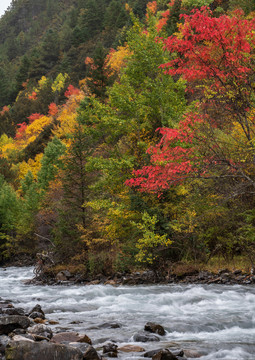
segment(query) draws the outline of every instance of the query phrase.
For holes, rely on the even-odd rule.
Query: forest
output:
[[[144,0],[67,0],[63,1],[41,0],[14,0],[0,21],[0,260],[2,264],[25,254],[34,258],[38,251],[52,251],[56,265],[92,275],[129,271],[140,268],[163,269],[170,264],[182,261],[207,264],[216,256],[226,260],[241,256],[253,267],[255,260],[255,65],[255,0],[171,0],[148,1]]]

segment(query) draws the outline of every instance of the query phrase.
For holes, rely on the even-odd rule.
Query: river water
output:
[[[166,329],[167,334],[160,338],[160,343],[155,342],[145,343],[134,343],[148,350],[169,346],[197,351],[201,354],[200,360],[255,360],[255,286],[195,285],[165,285],[143,286],[125,286],[113,287],[109,285],[94,285],[82,286],[78,285],[58,286],[43,286],[25,285],[21,280],[33,278],[33,268],[17,268],[11,267],[6,269],[0,268],[0,297],[12,300],[14,305],[29,310],[39,302],[46,314],[46,318],[58,321],[58,325],[50,326],[58,330],[73,330],[86,334],[92,339],[93,345],[97,348],[111,340],[117,342],[118,346],[129,344],[134,344],[132,337],[136,332],[142,331],[146,322],[151,321],[161,324]],[[119,323],[122,327],[113,329],[99,327],[105,323]],[[126,360],[137,359],[144,359],[140,354],[123,354]]]

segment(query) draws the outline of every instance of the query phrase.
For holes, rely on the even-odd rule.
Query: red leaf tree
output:
[[[217,168],[219,172],[216,177],[227,176],[240,177],[254,186],[255,168],[245,160],[240,162],[231,159],[231,155],[218,139],[219,132],[224,133],[224,136],[232,136],[234,127],[239,126],[243,143],[238,143],[238,139],[232,139],[239,146],[246,146],[249,159],[255,156],[253,141],[255,129],[253,106],[255,73],[254,68],[255,50],[255,19],[244,19],[241,11],[234,13],[232,17],[225,15],[215,19],[208,8],[204,7],[199,10],[194,10],[191,15],[182,15],[184,23],[180,25],[179,33],[163,40],[166,48],[172,55],[172,60],[162,66],[167,74],[177,77],[182,76],[187,82],[187,88],[192,94],[193,99],[199,100],[196,113],[187,113],[176,129],[163,128],[159,130],[162,135],[160,143],[147,151],[151,156],[151,165],[142,168],[134,172],[134,178],[126,182],[129,186],[137,187],[141,191],[157,191],[168,188],[171,184],[179,182],[188,177],[195,176],[210,177],[210,170]]]

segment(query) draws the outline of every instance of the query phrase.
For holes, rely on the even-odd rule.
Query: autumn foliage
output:
[[[192,93],[196,93],[200,99],[200,104],[196,105],[199,115],[190,113],[186,114],[176,129],[163,128],[158,131],[162,136],[161,141],[154,147],[150,148],[148,152],[151,156],[151,165],[142,168],[134,172],[135,177],[126,183],[130,186],[137,186],[142,191],[159,191],[188,177],[199,176],[206,176],[206,171],[210,169],[209,165],[225,167],[225,171],[243,176],[247,169],[244,165],[245,161],[235,160],[235,156],[221,146],[217,137],[220,133],[226,137],[239,124],[240,128],[240,135],[231,142],[240,147],[240,139],[242,132],[247,141],[241,146],[246,146],[247,152],[253,151],[246,142],[252,140],[254,131],[254,116],[250,116],[250,111],[253,106],[253,87],[252,82],[255,75],[253,63],[254,59],[255,38],[254,29],[255,22],[253,18],[249,20],[245,19],[241,11],[237,11],[232,17],[225,15],[215,18],[208,8],[204,7],[199,10],[194,10],[191,15],[182,15],[184,23],[179,26],[179,33],[163,40],[166,48],[171,54],[177,54],[168,62],[161,65],[166,74],[173,76],[182,76],[188,83],[188,90]]]

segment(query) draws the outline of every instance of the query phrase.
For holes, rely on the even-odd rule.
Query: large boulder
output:
[[[0,317],[0,335],[5,334],[7,335],[15,329],[20,328],[25,329],[29,327],[30,325],[30,320],[25,316],[13,315],[9,315],[11,316],[6,316]]]
[[[16,341],[11,341],[6,348],[6,359],[11,360],[83,360],[83,356],[82,352],[78,349],[72,347],[59,344],[55,344],[46,342],[17,341]]]

